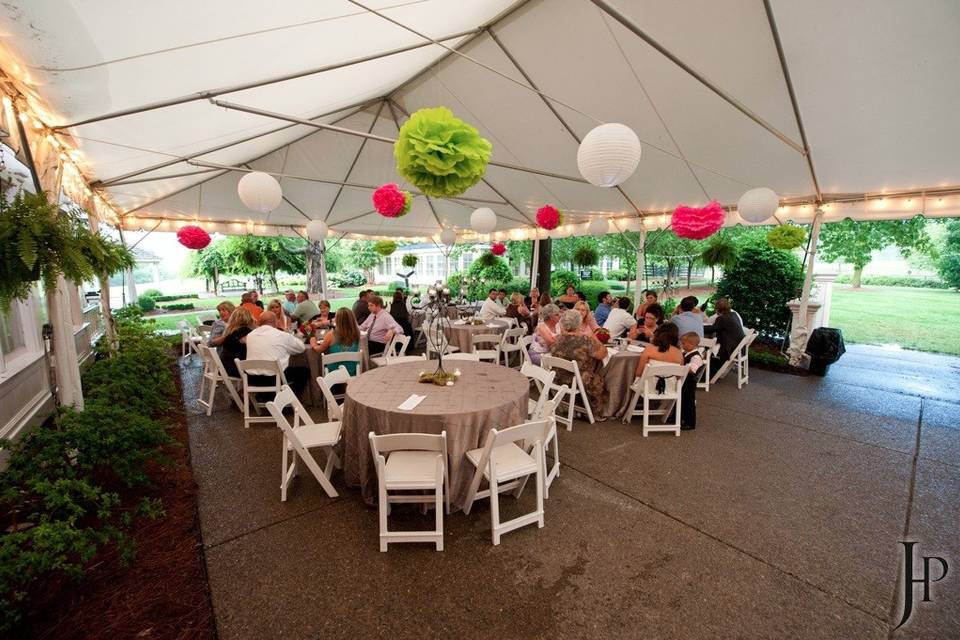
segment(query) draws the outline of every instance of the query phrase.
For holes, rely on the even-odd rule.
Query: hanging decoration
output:
[[[722,206],[716,201],[712,201],[702,208],[697,208],[680,205],[674,211],[671,221],[671,226],[676,235],[683,238],[698,240],[711,236],[723,226],[725,219],[725,212]]]
[[[386,183],[373,192],[372,199],[375,209],[380,215],[390,218],[402,217],[409,212],[412,204],[412,196],[409,191],[401,190],[396,183]]]
[[[588,234],[595,236],[603,236],[609,233],[609,222],[607,218],[598,216],[591,219],[588,225]]]
[[[386,257],[394,253],[397,248],[396,242],[387,240],[382,240],[374,243],[373,250],[380,255]]]
[[[402,266],[407,267],[412,269],[416,267],[419,261],[418,256],[414,254],[408,253],[403,256],[401,260]]]
[[[551,205],[547,204],[538,209],[536,215],[537,225],[546,230],[553,230],[563,223],[563,215],[559,210]]]
[[[412,184],[429,196],[448,197],[460,195],[482,178],[492,150],[492,143],[480,136],[477,129],[455,117],[451,111],[445,107],[421,109],[413,113],[400,129],[394,149],[398,172]]]
[[[769,245],[777,249],[792,250],[801,246],[804,242],[806,238],[806,231],[802,228],[798,226],[790,224],[785,224],[776,227],[766,234],[766,238]]]
[[[456,244],[457,236],[456,231],[451,228],[443,228],[440,234],[440,240],[441,244],[448,246],[452,246]]]
[[[642,150],[640,142],[634,131],[625,125],[617,123],[608,123],[597,126],[586,135],[578,147],[577,162],[580,173],[591,184],[602,187],[614,187],[624,182],[634,173],[640,160]]]
[[[264,172],[254,171],[247,174],[241,178],[238,184],[238,195],[245,206],[254,211],[265,214],[275,209],[280,203],[282,199],[282,190],[280,185],[274,177]]]
[[[490,251],[493,255],[497,256],[501,256],[505,254],[507,250],[507,248],[504,242],[496,241],[491,244]]]
[[[495,230],[497,223],[497,217],[493,210],[485,207],[476,209],[472,213],[470,219],[471,228],[478,233],[483,234],[490,233]]]
[[[178,240],[181,244],[189,249],[198,250],[205,248],[211,243],[211,236],[203,229],[194,225],[186,225],[178,230],[176,235]]]
[[[585,244],[575,247],[572,256],[572,260],[575,265],[583,267],[594,266],[599,262],[600,256],[598,251],[595,247]]]
[[[760,187],[745,192],[738,201],[737,208],[739,215],[744,221],[754,223],[763,223],[774,215],[779,205],[779,196],[771,189],[764,187]]]
[[[324,240],[327,237],[329,229],[327,224],[320,220],[311,220],[306,226],[306,232],[309,239],[315,242]]]

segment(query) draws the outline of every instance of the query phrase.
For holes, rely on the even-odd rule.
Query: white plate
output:
[[[627,350],[634,353],[642,353],[644,349],[638,346],[634,345],[627,345]]]

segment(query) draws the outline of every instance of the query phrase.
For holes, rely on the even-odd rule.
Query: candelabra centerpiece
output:
[[[449,339],[445,331],[452,329],[451,320],[447,314],[447,307],[451,302],[455,302],[448,285],[439,280],[427,288],[426,295],[423,306],[425,310],[425,337],[428,347],[428,351],[435,351],[438,357],[436,370],[432,373],[425,372],[420,374],[419,382],[432,383],[441,386],[448,385],[452,386],[458,376],[459,372],[446,372],[443,365],[443,356],[449,344]],[[460,290],[460,300],[464,294],[464,289]]]

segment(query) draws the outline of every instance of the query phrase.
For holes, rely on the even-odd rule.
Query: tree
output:
[[[199,251],[194,251],[190,253],[185,269],[186,275],[196,277],[203,277],[212,282],[214,295],[219,295],[219,279],[221,275],[228,272],[226,259],[222,252],[223,244],[220,239]]]
[[[262,292],[264,275],[268,277],[274,291],[278,291],[277,273],[304,274],[306,270],[305,254],[306,244],[301,238],[261,237],[248,235],[244,236],[231,236],[218,240],[216,244],[224,259],[224,272],[235,274],[252,275],[256,280],[258,289]]]
[[[960,289],[960,220],[956,220],[949,222],[946,226],[946,239],[940,257],[938,268],[940,275],[947,284],[953,288]]]
[[[852,283],[853,288],[859,288],[863,270],[872,258],[872,253],[893,245],[897,246],[904,258],[915,252],[927,252],[931,246],[924,219],[919,216],[909,220],[871,221],[856,222],[850,219],[846,219],[840,222],[824,224],[820,232],[819,247],[823,260],[830,262],[840,260],[851,264],[854,268]]]
[[[636,267],[637,253],[636,246],[639,242],[639,232],[625,232],[621,233],[608,234],[598,239],[598,248],[603,256],[619,259],[620,268],[627,272],[627,279],[632,281],[636,276]]]
[[[687,287],[690,287],[692,269],[703,250],[703,241],[698,241],[681,238],[671,230],[665,230],[648,236],[646,250],[648,258],[664,262],[667,266],[665,289],[669,289],[672,284],[673,276],[675,272],[679,275],[679,265],[687,265]]]
[[[724,274],[717,287],[717,297],[727,297],[743,319],[746,326],[753,328],[763,335],[776,336],[785,335],[790,315],[786,302],[799,296],[803,281],[801,261],[790,252],[769,246],[765,238],[738,248],[736,261]]]
[[[355,268],[363,272],[367,280],[367,283],[372,283],[374,279],[373,270],[379,263],[382,257],[373,248],[375,242],[363,240],[351,241],[348,251],[349,260]]]

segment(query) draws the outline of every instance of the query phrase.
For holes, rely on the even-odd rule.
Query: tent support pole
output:
[[[540,239],[537,237],[533,239],[532,246],[531,268],[530,273],[530,287],[532,288],[537,286],[538,278],[539,248]]]
[[[642,291],[647,288],[645,267],[646,259],[645,249],[647,232],[646,229],[641,229],[639,233],[639,241],[637,247],[636,270],[635,293],[634,299],[635,307],[640,304],[640,299]]]
[[[683,61],[644,31],[618,8],[606,0],[590,0],[599,8],[684,71],[736,109],[801,154],[805,153],[804,148],[782,132],[762,118],[699,72]]]
[[[818,208],[813,221],[806,258],[806,266],[803,285],[798,313],[798,320],[795,324],[791,333],[788,352],[790,364],[794,366],[801,366],[805,359],[804,350],[809,337],[808,318],[807,320],[810,292],[812,287],[814,267],[819,234],[823,216],[823,210]]]

